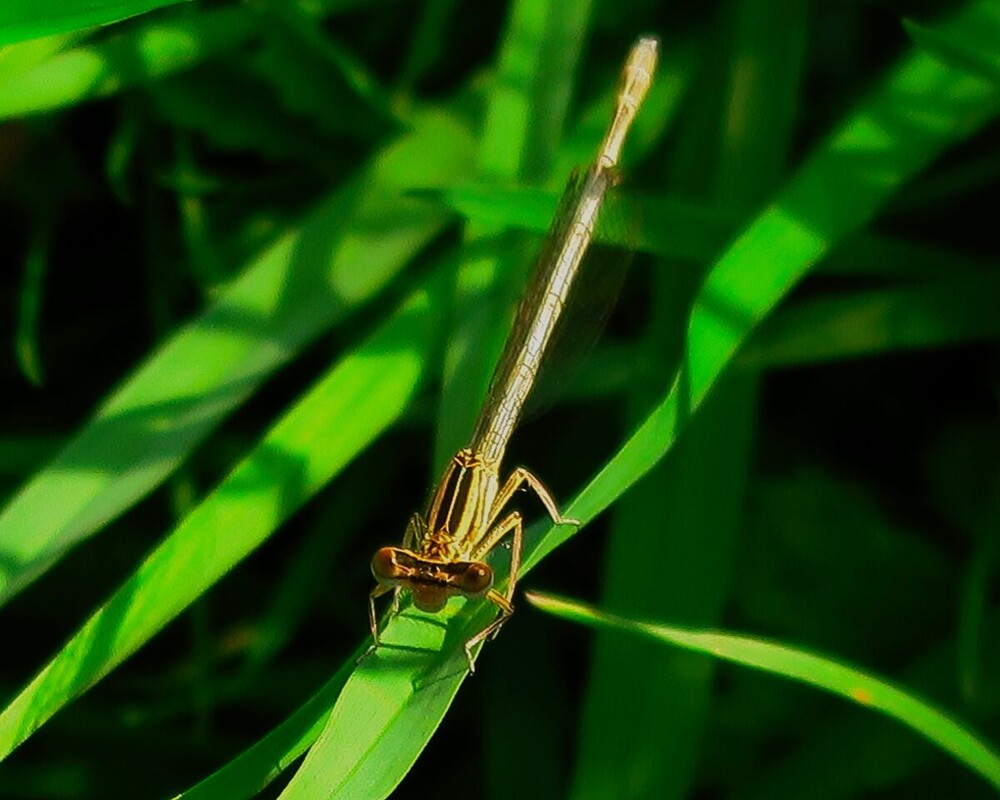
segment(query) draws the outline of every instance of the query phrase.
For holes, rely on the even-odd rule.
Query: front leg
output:
[[[539,479],[526,469],[518,466],[510,475],[496,496],[487,521],[487,525],[492,524],[511,500],[515,492],[519,490],[525,484],[533,490],[543,504],[555,525],[568,524],[579,526],[579,520],[563,517],[553,496]]]

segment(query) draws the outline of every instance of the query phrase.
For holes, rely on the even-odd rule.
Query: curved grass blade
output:
[[[534,606],[561,618],[591,626],[624,631],[802,682],[882,712],[927,738],[1000,789],[1000,757],[961,724],[927,703],[885,681],[831,659],[800,649],[762,639],[714,631],[700,631],[638,621],[599,611],[591,606],[556,596],[531,592],[524,595]]]
[[[757,325],[835,244],[871,220],[895,190],[946,148],[976,131],[1000,111],[1000,95],[990,80],[943,63],[918,49],[904,57],[865,101],[812,156],[770,207],[760,214],[714,265],[699,295],[689,328],[684,370],[662,402],[567,511],[585,522],[603,510],[654,465],[672,446],[685,423]],[[433,625],[409,614],[386,629],[386,637],[396,645],[361,665],[347,682],[322,737],[282,796],[288,800],[334,796],[380,796],[395,786],[422,750],[465,676],[460,642],[484,623],[463,611],[445,638],[432,636]],[[946,24],[952,30],[978,24],[983,13],[1000,17],[1000,9],[990,0],[980,0]],[[527,552],[522,575],[572,534],[551,530],[538,546]],[[426,650],[437,640],[444,650]],[[341,747],[347,748],[351,758],[341,758]],[[377,786],[362,780],[377,775]],[[367,674],[378,665],[378,675]]]
[[[824,800],[837,800],[886,794],[891,786],[920,784],[924,776],[937,770],[928,766],[928,743],[905,727],[874,724],[869,716],[847,705],[819,721],[776,762],[764,766],[730,793],[733,800],[760,800],[777,797],[815,797]],[[1000,698],[985,696],[971,704],[959,694],[955,668],[956,648],[960,646],[954,637],[945,636],[914,656],[898,674],[898,679],[924,696],[927,692],[954,708],[961,708],[965,718],[986,728],[1000,712]],[[1000,642],[1000,614],[992,613],[985,621],[989,648],[995,652]]]
[[[33,477],[0,514],[0,604],[47,569],[69,549],[154,489],[226,415],[252,394],[256,387],[317,335],[378,294],[418,251],[443,229],[449,219],[441,211],[400,195],[412,184],[436,185],[464,171],[472,145],[465,129],[446,115],[429,114],[417,119],[413,130],[382,151],[354,182],[334,194],[296,228],[289,229],[217,297],[216,304],[170,338],[109,397],[95,417],[49,466]]]
[[[429,290],[418,291],[378,331],[342,360],[284,415],[264,439],[145,561],[127,582],[95,613],[52,660],[0,714],[0,760],[56,712],[111,671],[273,533],[282,522],[400,416],[416,392],[426,370],[426,360],[437,335],[442,287],[440,277]]]

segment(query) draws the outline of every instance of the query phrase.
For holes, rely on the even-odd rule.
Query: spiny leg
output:
[[[518,466],[510,475],[498,493],[494,501],[487,524],[491,524],[511,500],[514,494],[522,485],[527,484],[540,499],[553,522],[558,525],[565,524],[580,525],[579,520],[563,517],[553,496],[539,479],[526,469]]]
[[[496,636],[505,622],[512,616],[514,610],[512,601],[516,587],[521,562],[523,545],[523,527],[520,513],[515,511],[510,514],[486,536],[473,552],[472,559],[480,562],[503,538],[509,531],[512,535],[512,541],[510,567],[506,592],[502,595],[491,588],[486,597],[500,609],[499,617],[465,643],[465,650],[471,673],[475,672],[472,650],[481,642],[487,638]]]

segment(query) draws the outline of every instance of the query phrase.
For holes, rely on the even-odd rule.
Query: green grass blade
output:
[[[811,158],[774,205],[762,213],[716,264],[701,292],[690,327],[685,371],[665,400],[570,509],[571,515],[587,520],[606,507],[671,448],[682,423],[701,401],[751,330],[834,244],[870,220],[895,189],[946,147],[975,131],[997,112],[1000,100],[994,86],[983,78],[943,64],[919,50],[906,56],[861,106]],[[408,613],[387,627],[386,638],[393,643],[365,662],[348,681],[324,733],[284,793],[285,800],[333,796],[381,796],[395,786],[423,748],[465,676],[460,644],[491,612],[482,608],[463,610],[461,622],[450,627],[447,638],[440,633],[441,619],[420,623],[420,615]],[[562,529],[552,532],[526,556],[528,569],[573,533]],[[873,124],[897,122],[881,135],[872,135]],[[959,16],[951,25],[968,24],[969,17]],[[884,165],[872,175],[872,162]]]
[[[283,521],[401,415],[424,376],[427,356],[437,335],[441,283],[438,279],[434,296],[427,290],[418,291],[392,318],[323,377],[275,426],[264,439],[203,502],[198,505],[173,532],[0,715],[0,758],[4,757],[60,709],[129,656],[277,529]]]
[[[675,450],[615,505],[611,537],[604,560],[606,575],[601,602],[640,616],[671,614],[692,623],[717,624],[730,592],[731,565],[738,537],[754,423],[756,385],[744,375],[726,379],[708,401]],[[713,681],[712,662],[603,629],[595,638],[573,784],[573,799],[611,797],[624,787],[629,796],[685,797],[697,766]]]
[[[859,797],[884,795],[896,786],[919,783],[934,769],[928,758],[930,747],[925,740],[902,726],[881,724],[853,706],[842,706],[840,710],[821,719],[777,762],[763,765],[730,793],[733,800],[763,800],[776,797],[808,797],[820,800],[846,800]],[[955,679],[956,643],[955,638],[946,638],[921,651],[898,675],[897,679],[923,697],[931,697],[946,707],[963,709],[963,716],[986,728],[1000,711],[1000,699],[993,695],[970,705],[964,702]],[[1000,615],[993,613],[984,621],[988,647],[995,652],[1000,643]],[[973,773],[967,773],[971,783],[978,782]],[[979,796],[968,793],[955,792],[955,796]],[[942,796],[931,788],[930,797]]]
[[[640,209],[642,223],[637,242],[614,238],[616,231],[603,229],[597,232],[602,241],[610,233],[612,243],[636,245],[639,251],[674,260],[699,264],[717,258],[736,233],[737,214],[668,194],[666,197],[631,196],[627,199]],[[819,266],[825,273],[896,278],[933,277],[960,272],[982,272],[986,264],[967,254],[863,231],[852,235],[837,246]],[[468,221],[476,224],[497,225],[541,234],[546,232],[559,199],[557,192],[520,185],[505,186],[469,182],[451,187],[435,196]]]
[[[733,243],[712,268],[697,297],[688,328],[685,357],[670,393],[567,511],[571,516],[586,522],[602,511],[662,457],[749,335],[801,279],[837,243],[871,220],[894,192],[947,147],[977,131],[1000,111],[1000,89],[977,70],[971,71],[938,60],[933,54],[917,49],[902,58],[853,114],[816,150],[777,198]],[[1000,6],[988,0],[980,0],[941,27],[950,36],[959,36],[971,26],[983,25],[983,17],[1000,22]],[[574,534],[574,529],[552,530],[526,560],[527,570]]]
[[[152,20],[100,43],[67,49],[32,69],[8,77],[0,76],[0,120],[57,109],[92,99],[111,95],[129,87],[192,67],[209,57],[247,41],[255,32],[255,19],[252,13],[240,6],[193,14],[179,14],[169,18]]]
[[[713,631],[699,631],[638,621],[602,612],[588,605],[550,595],[529,593],[525,596],[533,605],[558,617],[588,625],[626,631],[665,643],[809,684],[884,713],[927,738],[1000,789],[1000,757],[963,725],[927,703],[885,681],[831,659],[798,649],[760,639]]]
[[[290,800],[336,797],[341,798],[376,798],[388,796],[410,768],[438,726],[454,698],[466,673],[463,654],[458,643],[457,659],[444,662],[438,670],[427,672],[419,668],[426,663],[425,654],[439,651],[447,637],[440,621],[406,613],[386,629],[385,644],[376,654],[364,660],[348,680],[330,715],[327,725],[301,767],[280,797]],[[402,648],[394,649],[399,641],[406,642]]]
[[[435,185],[451,179],[467,167],[471,144],[465,129],[443,114],[419,118],[413,131],[384,149],[356,179],[282,236],[221,293],[211,308],[167,341],[113,393],[89,424],[47,468],[32,478],[0,515],[0,603],[42,573],[67,550],[143,497],[170,473],[203,438],[266,379],[320,333],[374,297],[448,221],[440,210],[400,196],[410,185]]]
[[[112,23],[142,14],[158,8],[169,6],[187,0],[100,0],[63,0],[57,3],[39,3],[32,0],[5,0],[0,9],[0,46],[6,45],[54,34],[74,31],[94,26]]]

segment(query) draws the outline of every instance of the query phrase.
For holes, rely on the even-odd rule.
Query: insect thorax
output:
[[[498,478],[496,469],[488,465],[471,450],[462,449],[452,458],[432,498],[426,519],[427,527],[420,545],[421,554],[429,558],[448,560],[468,558],[471,550],[486,531],[492,506],[498,490]]]

